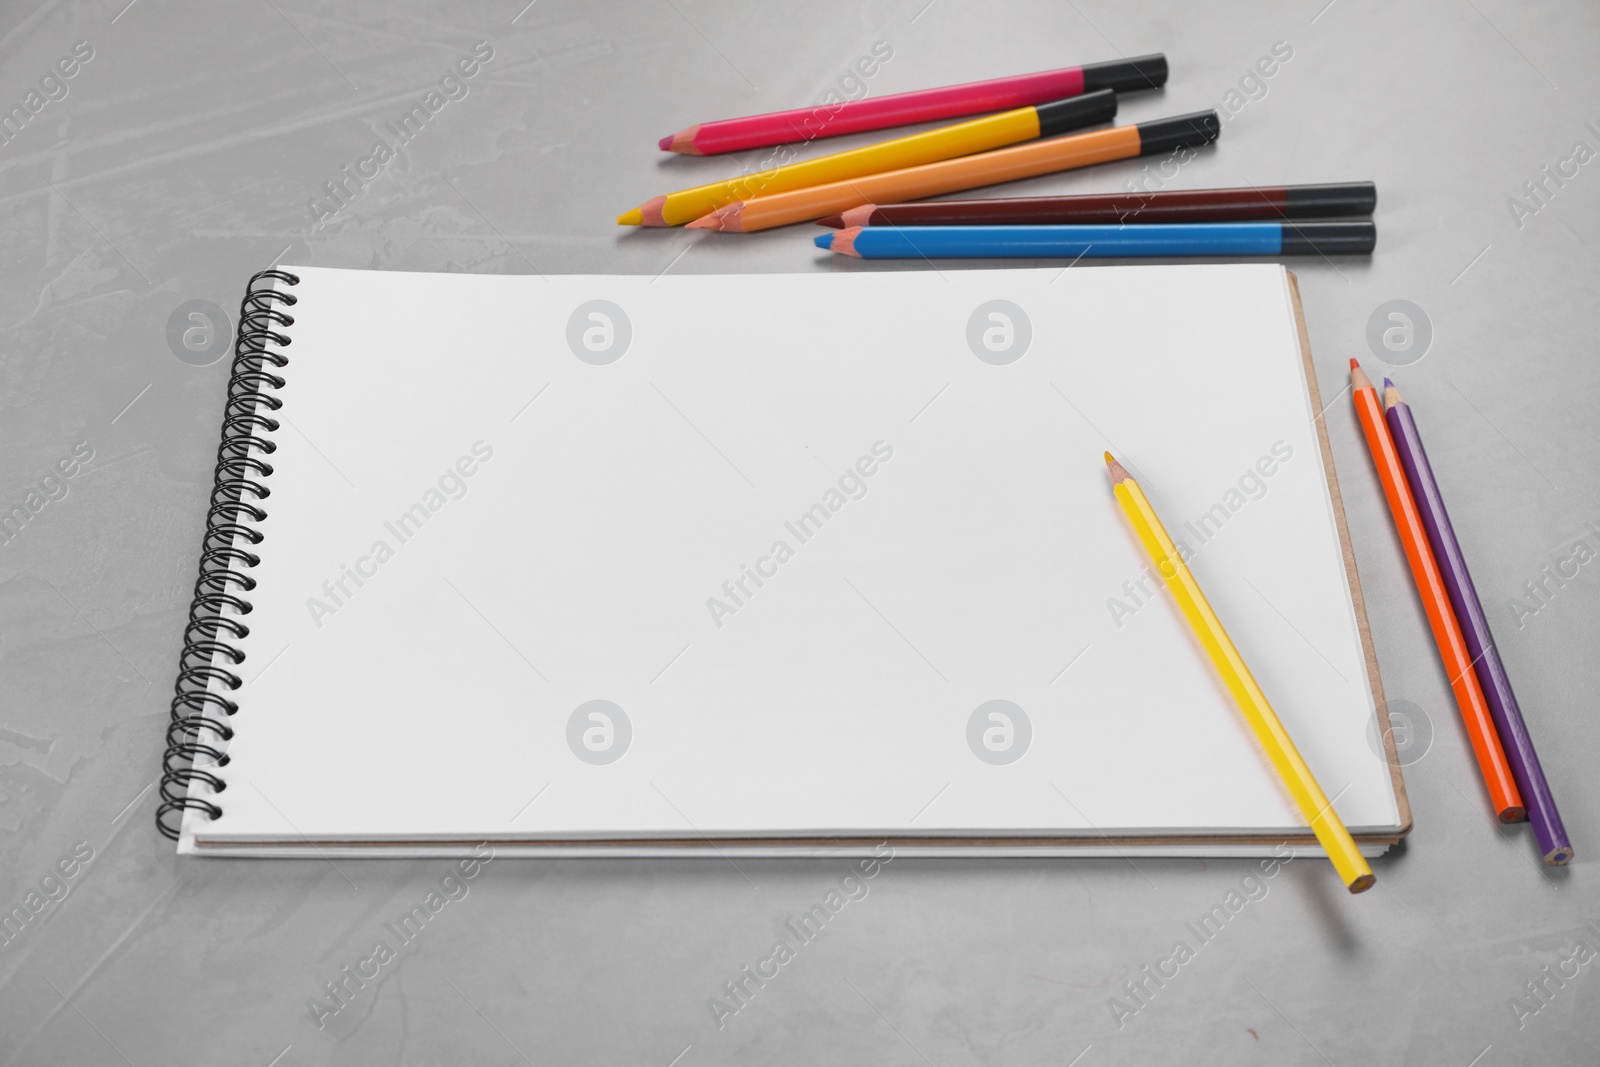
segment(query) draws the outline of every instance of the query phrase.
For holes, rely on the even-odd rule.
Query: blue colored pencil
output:
[[[817,247],[864,259],[918,259],[1068,257],[1259,256],[1318,254],[1327,255],[1370,254],[1376,242],[1375,226],[1371,220],[1315,222],[1256,222],[1090,225],[938,226],[905,228],[890,226],[851,227],[815,237]]]

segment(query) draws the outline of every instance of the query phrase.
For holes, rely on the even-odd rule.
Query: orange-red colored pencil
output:
[[[1422,519],[1384,415],[1377,391],[1354,358],[1350,360],[1354,404],[1417,588],[1498,820],[1503,823],[1523,821],[1527,813],[1468,651],[1466,641],[1450,603],[1445,582],[1423,526]]]

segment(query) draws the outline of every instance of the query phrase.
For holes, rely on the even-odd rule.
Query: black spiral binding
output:
[[[236,690],[243,682],[231,669],[244,661],[245,653],[228,640],[246,638],[250,629],[238,619],[253,607],[243,596],[257,586],[246,572],[260,563],[260,557],[238,544],[258,545],[264,536],[248,524],[265,520],[267,513],[258,505],[271,494],[265,483],[274,467],[259,456],[275,451],[273,441],[261,435],[280,429],[272,415],[283,403],[269,391],[284,388],[286,380],[266,368],[284,369],[289,359],[266,348],[268,341],[282,349],[292,342],[281,330],[293,324],[293,316],[271,305],[294,306],[297,297],[272,287],[274,281],[296,286],[300,279],[287,271],[270,268],[251,277],[242,304],[199,572],[185,632],[163,762],[157,827],[167,838],[178,839],[184,809],[197,809],[216,819],[223,809],[211,800],[188,793],[191,783],[202,782],[219,794],[227,785],[214,771],[230,762],[224,746],[234,735],[229,722],[239,705],[213,689],[214,682],[225,691]],[[211,761],[208,769],[194,765],[200,758]]]

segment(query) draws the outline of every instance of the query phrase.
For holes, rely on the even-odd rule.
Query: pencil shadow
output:
[[[1508,824],[1494,823],[1496,835],[1512,847],[1527,850],[1531,864],[1553,887],[1560,888],[1570,877],[1571,865],[1552,866],[1544,862],[1543,854],[1529,821]]]
[[[617,237],[619,241],[658,240],[683,233],[683,227],[633,226],[623,226],[619,225]]]
[[[704,168],[708,173],[706,180],[712,180],[719,176],[727,178],[736,177],[740,172],[739,161],[743,153],[731,153],[708,156],[699,156],[677,153],[662,153],[656,162],[658,170],[664,172],[688,172]]]
[[[1535,842],[1533,853],[1534,862],[1541,870],[1546,879],[1558,888],[1568,883],[1571,877],[1572,865],[1552,866],[1545,863]]]
[[[1351,895],[1340,884],[1338,878],[1330,878],[1326,862],[1308,856],[1304,864],[1297,862],[1288,872],[1300,896],[1310,907],[1325,942],[1336,951],[1346,955],[1352,955],[1360,948],[1360,942],[1346,921],[1334,894]],[[1392,865],[1389,861],[1396,851],[1392,849],[1386,856],[1372,862],[1379,871]]]

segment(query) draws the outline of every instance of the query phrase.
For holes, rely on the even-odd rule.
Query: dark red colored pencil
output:
[[[865,205],[818,220],[819,225],[841,228],[851,226],[918,226],[1095,224],[1173,222],[1208,222],[1294,219],[1371,214],[1377,201],[1373,182],[1340,183],[1162,191],[1023,198],[949,200],[883,205]]]

